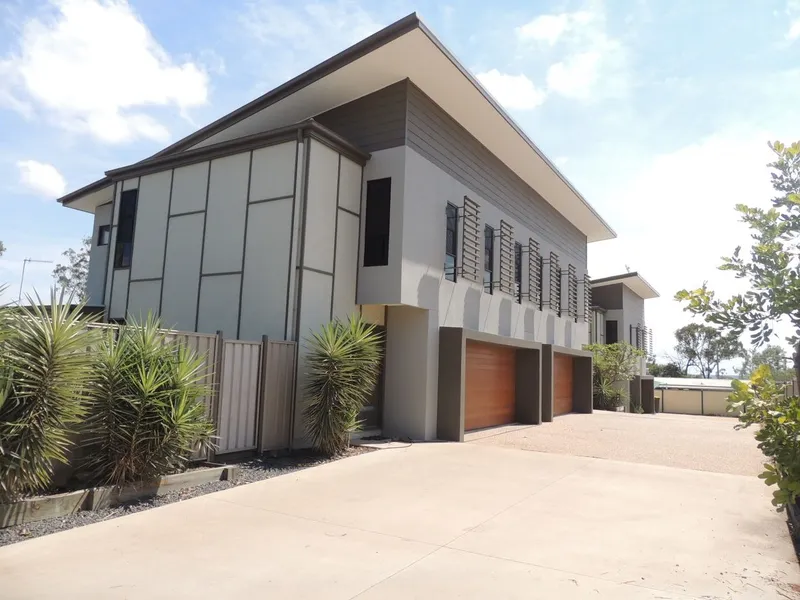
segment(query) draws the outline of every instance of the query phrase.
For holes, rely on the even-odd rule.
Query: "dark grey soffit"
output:
[[[283,142],[309,137],[317,140],[329,146],[363,166],[369,158],[370,155],[334,132],[311,119],[299,123],[207,146],[174,154],[151,158],[131,165],[107,171],[105,175],[115,180],[137,176],[222,157]]]

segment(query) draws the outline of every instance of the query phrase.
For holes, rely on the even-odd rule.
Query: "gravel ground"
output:
[[[0,529],[0,547],[13,543],[111,519],[219,491],[268,479],[299,470],[371,451],[369,448],[354,446],[343,456],[335,458],[324,457],[310,452],[300,452],[284,457],[262,457],[229,464],[237,464],[240,468],[240,474],[237,482],[217,481],[186,489],[173,491],[158,497],[99,511],[82,511],[73,515],[24,524],[7,528]]]
[[[504,446],[527,450],[584,456],[740,475],[756,475],[762,472],[765,458],[757,446],[753,429],[735,430],[737,419],[728,417],[699,416],[671,414],[646,415],[597,411],[592,414],[570,414],[556,417],[553,422],[535,426],[517,425],[494,428],[468,433],[464,439],[472,443]]]

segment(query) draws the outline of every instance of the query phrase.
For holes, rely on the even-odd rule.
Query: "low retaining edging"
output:
[[[210,467],[164,476],[157,480],[124,486],[103,486],[46,496],[24,499],[11,504],[0,504],[0,528],[52,518],[70,515],[83,510],[98,510],[152,497],[163,495],[171,491],[189,488],[211,482],[223,480],[235,481],[239,475],[239,467],[235,465],[216,465]]]

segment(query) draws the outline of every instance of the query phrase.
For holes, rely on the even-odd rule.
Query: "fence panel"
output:
[[[262,396],[260,450],[265,451],[289,448],[291,439],[291,416],[294,399],[295,366],[296,356],[296,343],[289,341],[268,341],[265,359],[263,363],[264,372]]]
[[[225,340],[223,344],[222,375],[218,414],[218,447],[216,455],[256,449],[256,420],[259,397],[259,373],[261,358],[261,343]]]

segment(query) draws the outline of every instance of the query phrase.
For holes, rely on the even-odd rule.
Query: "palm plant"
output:
[[[30,306],[3,309],[0,318],[0,502],[9,502],[23,494],[44,491],[52,481],[54,463],[67,463],[67,451],[71,444],[74,425],[81,421],[85,413],[87,387],[92,373],[93,359],[88,350],[95,337],[87,328],[90,319],[81,315],[82,305],[71,306],[72,297],[58,296],[53,290],[49,308],[42,304],[38,296],[28,299]]]
[[[184,469],[192,452],[211,445],[214,428],[200,399],[207,394],[203,360],[179,342],[168,340],[153,317],[140,324],[135,322],[105,333],[99,346],[98,366],[91,393],[90,415],[87,421],[87,444],[91,446],[86,465],[91,475],[102,481],[116,485],[149,480]]]
[[[346,450],[349,443],[349,435],[360,427],[359,412],[366,403],[377,382],[380,371],[382,334],[372,325],[365,323],[360,316],[351,316],[347,322],[335,321],[327,324],[307,341],[308,354],[306,358],[307,378],[305,391],[307,404],[303,412],[306,427],[315,448],[326,454],[335,455]]]

